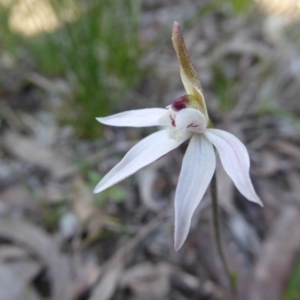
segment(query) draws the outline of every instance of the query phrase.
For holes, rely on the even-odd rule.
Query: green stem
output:
[[[236,291],[236,274],[230,271],[227,264],[225,256],[223,251],[220,232],[219,213],[218,201],[217,186],[216,174],[214,174],[211,183],[212,206],[212,210],[214,229],[215,237],[217,245],[217,249],[221,260],[223,265],[223,267],[228,278],[230,284],[231,290],[234,294]]]

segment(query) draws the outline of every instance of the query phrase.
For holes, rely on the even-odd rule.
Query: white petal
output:
[[[230,133],[222,130],[214,129],[209,129],[205,131],[205,135],[208,139],[216,148],[218,152],[223,166],[226,172],[230,177],[233,181],[238,190],[249,200],[253,202],[257,203],[263,206],[262,202],[256,193],[254,189],[249,175],[250,161],[249,157],[248,152],[245,146],[240,140]]]
[[[157,132],[150,135],[142,140],[131,149],[129,151],[119,163],[102,179],[94,189],[94,193],[99,193],[131,175],[140,169],[144,167],[154,161],[158,159],[167,153],[179,146],[185,140],[182,140],[179,142],[169,138],[166,130],[162,130]]]
[[[176,251],[178,251],[185,241],[189,231],[192,217],[208,186],[215,170],[216,163],[215,152],[211,143],[202,135],[194,134],[190,142],[183,160],[183,163],[175,196],[175,229],[174,246]]]
[[[203,113],[198,110],[198,109],[191,108],[187,108],[181,110],[177,113],[175,121],[176,125],[176,128],[180,130],[185,129],[192,132],[197,133],[203,133],[205,130],[207,125],[207,121]]]
[[[167,110],[163,108],[150,108],[146,109],[143,109],[127,111],[106,117],[95,118],[102,124],[113,126],[130,127],[137,127],[158,126],[159,124],[158,119],[165,114]]]

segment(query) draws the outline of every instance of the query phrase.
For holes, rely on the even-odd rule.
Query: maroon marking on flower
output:
[[[174,126],[176,126],[175,121],[170,114],[171,122],[172,126],[176,127]]]
[[[171,105],[172,109],[175,111],[179,111],[187,107],[187,105],[189,101],[188,97],[189,96],[186,95],[182,96],[175,100]]]
[[[191,128],[191,127],[195,128],[199,126],[194,124],[192,122],[191,124],[187,126],[187,128]]]

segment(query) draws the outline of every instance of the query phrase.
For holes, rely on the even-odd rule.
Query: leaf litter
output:
[[[97,199],[92,195],[94,173],[105,174],[133,144],[148,132],[142,131],[103,129],[103,139],[88,141],[77,138],[69,127],[56,121],[57,108],[71,88],[60,78],[51,78],[38,72],[29,64],[8,69],[1,65],[5,60],[0,58],[0,76],[7,86],[0,88],[0,217],[0,300],[37,299],[72,300],[147,299],[228,299],[228,285],[216,251],[211,228],[210,195],[206,195],[203,207],[199,208],[192,222],[192,229],[184,248],[178,253],[173,252],[172,199],[185,146],[135,176],[121,183],[123,194],[113,190]],[[175,18],[182,23],[190,52],[208,99],[209,110],[215,124],[237,135],[249,148],[252,163],[251,174],[257,190],[265,205],[262,210],[243,202],[243,197],[237,192],[221,170],[218,171],[223,243],[230,266],[238,273],[238,299],[282,299],[300,250],[299,223],[300,142],[299,135],[299,47],[293,36],[294,25],[279,21],[274,17],[253,12],[242,16],[233,14],[226,5],[209,12],[210,1],[193,2],[147,0],[142,6],[140,26],[140,41],[147,49],[141,62],[141,66],[150,66],[152,74],[144,75],[143,80],[116,109],[120,111],[127,107],[166,104],[183,93],[170,40],[171,25]],[[23,81],[30,84],[31,93],[24,92]],[[207,14],[199,18],[194,12],[201,13],[207,7]],[[50,113],[50,119],[41,116]]]

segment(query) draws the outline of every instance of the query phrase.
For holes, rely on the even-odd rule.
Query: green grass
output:
[[[213,84],[214,84],[213,88],[217,97],[221,111],[225,113],[229,112],[234,106],[237,102],[233,99],[236,99],[235,92],[236,88],[236,84],[234,80],[234,78],[232,78],[227,74],[224,72],[224,68],[220,67],[216,64],[212,67],[214,79]]]
[[[75,0],[47,0],[59,22],[60,26],[53,32],[42,32],[30,37],[17,37],[26,47],[27,51],[33,56],[37,64],[38,70],[48,76],[59,76],[66,79],[71,88],[72,92],[70,99],[65,99],[65,106],[63,110],[62,119],[70,122],[81,136],[91,138],[99,135],[101,126],[95,121],[95,117],[106,115],[112,112],[118,103],[124,96],[127,90],[131,88],[137,81],[139,73],[138,64],[140,53],[138,38],[138,27],[140,4],[139,0],[116,0],[112,1],[102,0],[89,0],[85,1]],[[8,40],[13,34],[9,33],[8,22],[9,9],[1,9],[2,24],[6,29]],[[67,18],[67,14],[72,16]]]
[[[101,206],[105,204],[106,200],[110,200],[116,202],[122,202],[126,199],[126,195],[125,191],[122,187],[121,185],[115,185],[102,192],[95,195],[94,194],[93,200],[93,204],[97,206]],[[88,180],[88,184],[91,190],[99,183],[102,178],[99,174],[98,172],[90,171],[87,174]]]
[[[232,11],[238,14],[244,14],[249,12],[253,7],[253,1],[249,0],[242,0],[244,1],[238,0],[231,0],[227,1],[231,4]]]
[[[284,300],[296,300],[300,299],[300,258],[298,257],[287,286],[285,293]]]
[[[258,115],[262,119],[265,115],[269,115],[276,116],[281,119],[283,119],[286,123],[290,125],[294,128],[298,135],[300,135],[300,123],[299,118],[296,113],[293,113],[289,111],[275,105],[274,105],[270,99],[265,100],[267,101],[261,101],[259,108]]]

